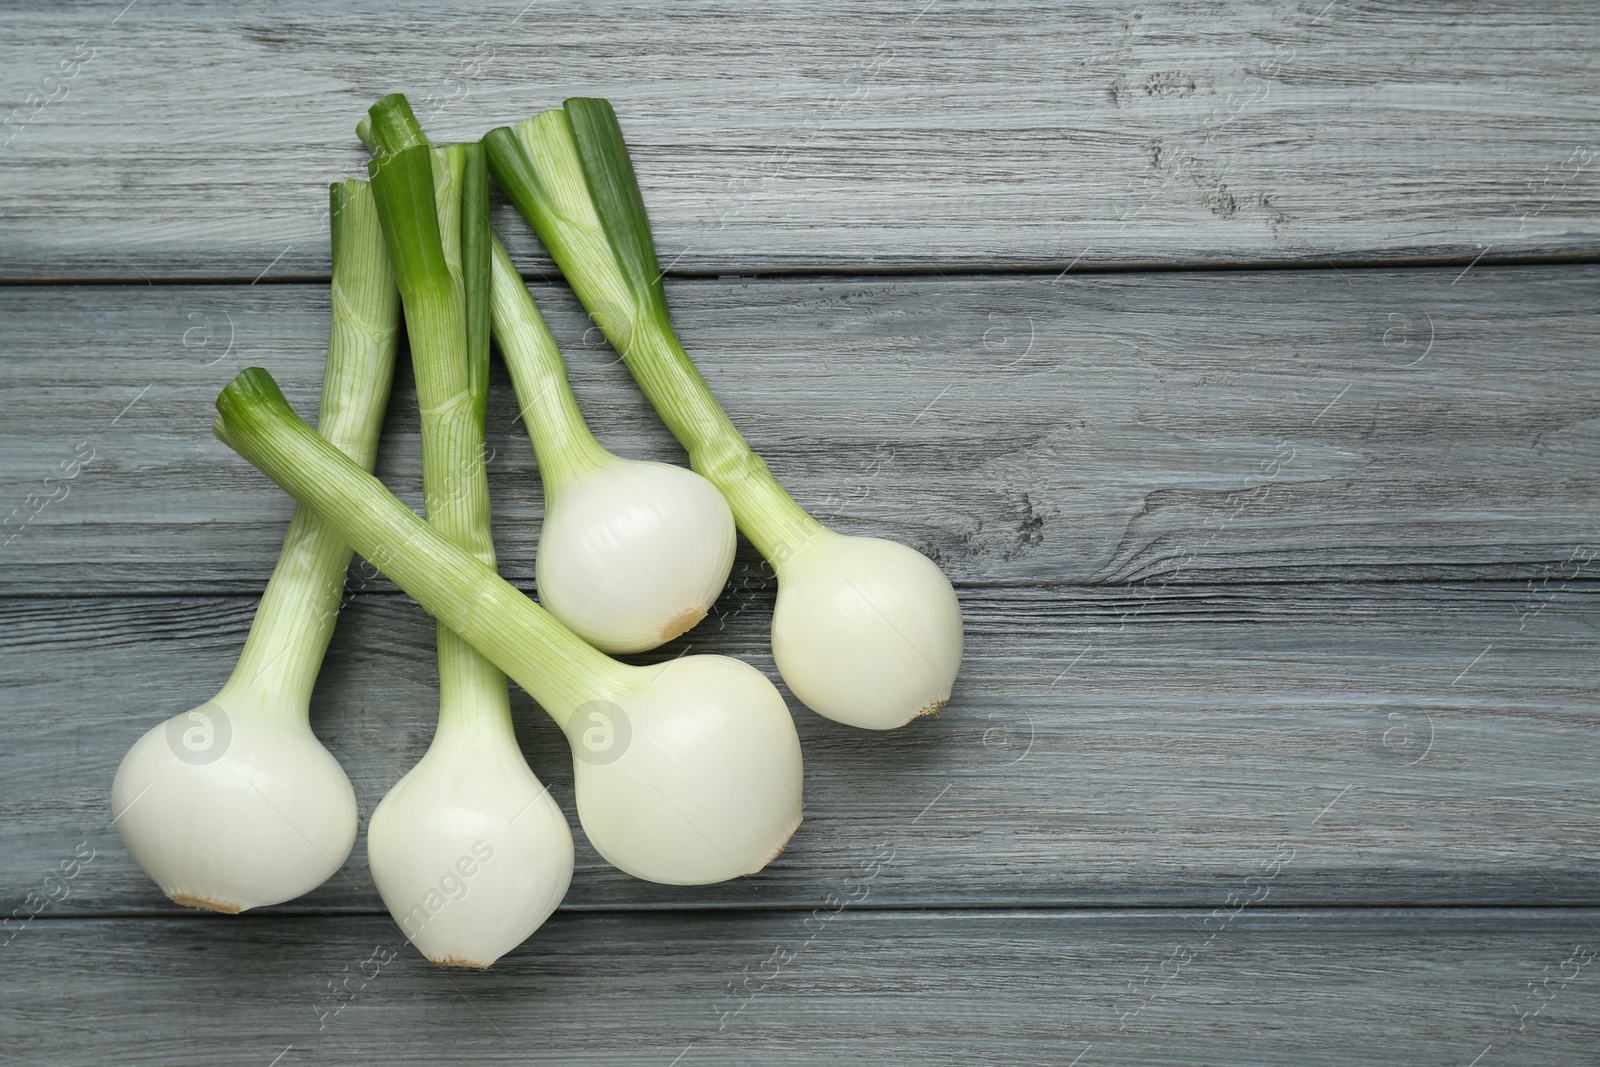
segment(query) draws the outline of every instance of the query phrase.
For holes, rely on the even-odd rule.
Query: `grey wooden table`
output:
[[[0,141],[1,513],[0,658],[0,1060],[52,1064],[1146,1064],[1578,1064],[1600,1059],[1600,585],[1600,74],[1600,10],[1590,3],[1178,2],[1111,7],[1082,3],[494,4],[95,2],[0,12]],[[889,736],[863,735],[793,707],[807,755],[806,822],[785,855],[759,876],[705,889],[648,886],[604,866],[580,835],[573,891],[551,923],[486,974],[440,971],[405,947],[370,883],[362,843],[328,884],[294,903],[228,919],[173,907],[122,851],[107,805],[112,770],[140,732],[213,693],[233,663],[292,504],[209,434],[213,396],[244,365],[268,366],[302,412],[315,409],[328,313],[325,183],[363,165],[351,128],[372,98],[405,90],[439,139],[462,139],[579,94],[613,99],[634,147],[682,335],[735,420],[802,503],[849,531],[895,536],[935,557],[955,581],[968,621],[968,658],[947,713]],[[313,722],[370,809],[427,745],[435,706],[431,623],[383,579],[357,578],[316,695]],[[579,399],[601,438],[627,456],[682,458],[520,222],[502,202],[495,218],[568,354]],[[489,429],[499,551],[506,576],[531,589],[542,496],[503,372],[497,369]],[[747,547],[714,617],[660,654],[731,652],[767,670],[772,588]],[[420,505],[415,391],[400,375],[378,473]],[[519,693],[515,723],[531,763],[570,813],[572,779],[560,733]],[[46,875],[87,856],[63,892]],[[76,456],[65,494],[43,479]]]

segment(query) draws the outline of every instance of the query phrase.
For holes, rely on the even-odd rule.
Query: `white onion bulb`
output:
[[[636,877],[664,884],[707,884],[757,872],[781,852],[801,822],[803,775],[799,743],[786,702],[761,672],[743,662],[722,656],[687,656],[647,670],[653,679],[610,702],[595,701],[577,708],[567,730],[574,754],[576,798],[582,825],[593,847],[611,864]]]
[[[919,716],[935,713],[949,698],[964,648],[960,609],[950,582],[936,565],[916,551],[893,541],[840,535],[825,529],[777,566],[779,585],[772,627],[773,658],[785,682],[802,702],[827,718],[858,727],[883,730],[899,727]]]
[[[228,914],[291,900],[319,886],[344,862],[354,842],[357,824],[356,798],[344,771],[313,734],[304,716],[222,696],[147,731],[121,761],[112,788],[112,810],[126,848],[138,863],[176,903]]]
[[[540,601],[551,613],[600,650],[613,654],[649,650],[682,634],[703,619],[727,581],[735,551],[735,525],[728,503],[709,481],[682,467],[607,456],[605,463],[560,486],[547,498],[546,515],[537,553],[536,578]]]
[[[484,968],[528,938],[558,906],[570,883],[574,860],[572,837],[563,813],[527,765],[509,732],[461,733],[444,727],[420,762],[396,784],[374,812],[368,827],[368,856],[373,877],[386,906],[407,937],[429,960],[442,965]]]

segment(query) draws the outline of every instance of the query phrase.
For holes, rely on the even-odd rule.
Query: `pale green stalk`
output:
[[[371,190],[366,181],[350,180],[330,186],[333,269],[331,289],[332,316],[318,430],[331,445],[368,471],[372,468],[391,385],[399,324],[399,300]],[[241,656],[220,697],[231,702],[264,695],[282,698],[268,703],[308,714],[311,693],[337,619],[352,551],[346,541],[311,509],[301,506],[295,511],[276,566],[260,602]]]
[[[579,411],[560,352],[538,309],[502,244],[495,238],[492,247],[492,332],[513,382],[522,418],[535,453],[548,501],[581,478],[584,473],[604,465],[611,456],[594,437]]]

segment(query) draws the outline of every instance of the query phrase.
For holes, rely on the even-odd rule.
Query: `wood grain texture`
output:
[[[1165,591],[965,589],[968,651],[952,702],[940,717],[890,734],[861,734],[793,705],[807,760],[805,822],[785,853],[761,875],[714,887],[673,888],[640,883],[601,864],[575,825],[580,852],[568,909],[815,906],[881,847],[896,856],[873,880],[872,905],[1218,906],[1267,858],[1288,852],[1295,860],[1272,884],[1271,901],[1301,904],[1600,904],[1593,873],[1600,862],[1600,666],[1594,655],[1600,586],[1557,578],[1546,584],[1176,586]],[[13,724],[0,757],[0,900],[20,900],[81,841],[100,852],[58,914],[173,913],[172,907],[123,851],[108,813],[109,782],[124,751],[148,728],[209,698],[226,678],[254,608],[248,597],[93,598],[0,600],[0,682]],[[431,621],[405,597],[368,594],[347,607],[318,687],[312,723],[351,775],[364,816],[427,748],[437,710]],[[708,651],[740,656],[775,677],[768,646],[772,588],[745,574],[704,626],[643,662]],[[571,768],[560,732],[520,694],[515,719],[530,763],[573,818]],[[379,910],[360,839],[342,874],[280,911]]]
[[[1600,8],[1573,0],[1482,0],[1448,12],[1409,0],[1172,0],[1114,11],[1079,0],[648,4],[637,0],[222,5],[210,0],[115,0],[0,10],[1,284],[0,313],[0,1046],[0,1060],[52,1064],[877,1064],[1558,1064],[1591,1062],[1600,1032],[1600,660],[1600,310],[1600,186]],[[363,841],[327,885],[291,904],[229,920],[176,909],[130,861],[109,818],[108,787],[121,753],[148,727],[211,696],[234,662],[292,504],[209,435],[214,395],[244,365],[268,366],[301,412],[314,411],[327,329],[325,183],[365,168],[351,128],[373,98],[401,90],[439,140],[471,137],[577,94],[613,98],[634,150],[682,337],[735,420],[801,502],[844,531],[896,537],[934,556],[958,585],[969,654],[945,715],[870,737],[793,707],[807,757],[806,820],[784,856],[758,876],[711,888],[654,887],[604,866],[580,833],[573,891],[547,926],[485,975],[436,970],[404,945],[371,886]],[[315,697],[312,723],[351,775],[364,817],[427,745],[436,708],[432,622],[361,565]],[[629,457],[683,458],[565,287],[535,285],[600,438]],[[506,576],[531,590],[542,495],[503,370],[496,366],[489,430],[497,541]],[[771,579],[744,545],[730,587],[706,624],[643,662],[696,651],[739,655],[770,674]],[[415,392],[400,374],[378,473],[420,507]],[[524,695],[513,695],[518,739],[570,818],[573,786],[563,738]],[[525,273],[553,277],[527,227],[500,201],[494,219]]]
[[[1069,1065],[1386,1065],[1415,1063],[1545,1065],[1591,1062],[1600,1008],[1596,931],[1600,914],[1591,909],[1313,912],[1245,908],[1226,920],[1206,912],[863,912],[559,916],[489,973],[443,971],[415,956],[379,918],[35,922],[6,947],[8,965],[0,975],[0,1015],[9,1054],[28,1063],[206,1065],[515,1063],[704,1065],[885,1063]]]
[[[283,0],[264,7],[148,0],[8,9],[0,100],[13,116],[2,131],[8,190],[0,227],[0,278],[40,280],[326,276],[325,183],[365,166],[352,126],[374,98],[404,90],[438,140],[471,138],[578,94],[614,99],[635,152],[664,263],[691,272],[1105,266],[1594,255],[1600,248],[1600,124],[1593,109],[1600,12],[1592,3],[1485,0],[1449,11],[1416,2],[1174,0],[1119,12],[1093,3],[983,2],[688,4],[541,2],[391,5]],[[549,266],[503,202],[497,216],[523,265]]]
[[[1593,299],[1600,266],[1219,273],[990,277],[675,282],[670,293],[683,339],[737,424],[801,503],[845,530],[899,538],[935,557],[959,585],[1534,577],[1593,555],[1600,538],[1600,314]],[[7,522],[0,591],[18,593],[258,590],[269,574],[292,503],[210,435],[215,394],[244,365],[268,366],[301,412],[315,412],[328,320],[323,286],[73,287],[0,290],[10,352],[0,391],[0,518]],[[567,354],[580,402],[600,437],[623,455],[681,461],[682,454],[564,288],[538,285],[535,292]],[[495,527],[503,573],[530,584],[543,496],[507,380],[497,365],[489,418]],[[378,471],[410,504],[421,506],[414,391],[402,373],[383,442]],[[65,484],[44,481],[86,449],[94,458]]]

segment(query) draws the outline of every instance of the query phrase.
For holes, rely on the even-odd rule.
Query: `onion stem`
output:
[[[520,412],[537,459],[548,500],[578,481],[585,472],[604,466],[609,456],[586,425],[571,389],[564,360],[537,307],[499,239],[492,240],[492,313],[493,335],[512,378]]]
[[[350,180],[329,187],[333,259],[330,333],[318,428],[329,443],[366,471],[372,468],[392,380],[399,324],[399,302],[371,189],[366,181]],[[269,696],[267,703],[308,716],[310,696],[339,612],[352,548],[312,510],[303,506],[296,509],[275,568],[259,604],[241,656],[220,697],[231,700]]]

